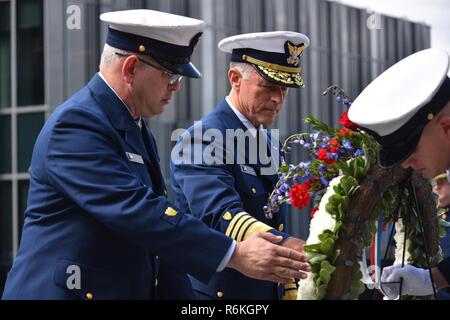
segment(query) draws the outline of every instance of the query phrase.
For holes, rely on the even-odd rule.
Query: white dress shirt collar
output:
[[[142,128],[142,117],[137,118],[139,119],[134,119],[133,115],[130,110],[126,103],[123,100],[112,87],[105,78],[99,70],[98,74],[101,78],[108,86],[114,93],[122,102],[126,108],[129,112],[135,122],[139,127],[140,128]]]
[[[226,96],[225,99],[228,104],[233,111],[246,128],[249,130],[253,137],[256,137],[257,132],[257,128],[240,112],[237,109],[233,104],[230,99],[229,96]],[[260,125],[258,129],[263,129],[263,125]]]

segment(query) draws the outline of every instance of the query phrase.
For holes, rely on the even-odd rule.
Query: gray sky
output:
[[[431,47],[439,48],[445,50],[450,54],[450,0],[334,0],[334,1],[360,8],[366,8],[372,11],[392,16],[405,18],[411,21],[420,22],[427,24],[431,26]]]

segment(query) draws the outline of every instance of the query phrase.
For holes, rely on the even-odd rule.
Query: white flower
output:
[[[316,295],[315,297],[316,288],[314,280],[315,273],[310,272],[307,278],[299,281],[298,286],[299,284],[298,295],[297,299],[300,300],[317,300]]]
[[[336,223],[335,218],[326,211],[326,205],[330,197],[335,194],[333,187],[338,184],[339,184],[342,177],[340,176],[331,180],[326,192],[322,198],[320,202],[318,211],[314,215],[310,223],[310,234],[305,244],[315,244],[320,242],[318,236],[326,230],[334,230]]]
[[[326,211],[326,205],[330,197],[335,194],[333,187],[340,183],[342,176],[339,176],[331,180],[326,192],[320,202],[318,211],[314,215],[310,223],[310,234],[305,244],[315,244],[320,242],[318,236],[326,230],[334,230],[336,223],[336,221],[334,217]],[[302,300],[317,300],[315,295],[316,287],[314,279],[316,274],[310,271],[307,278],[299,282],[298,296],[297,299]]]

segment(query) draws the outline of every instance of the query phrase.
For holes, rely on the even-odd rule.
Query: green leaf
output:
[[[443,227],[439,226],[439,237],[442,238],[446,236],[446,231]]]
[[[321,252],[321,244],[319,243],[317,244],[313,244],[305,245],[304,248],[305,251],[308,252],[316,253]]]
[[[314,256],[308,259],[310,264],[319,264],[319,266],[321,262],[327,258],[328,257],[324,254],[315,253]]]
[[[325,254],[331,259],[333,256],[335,242],[333,238],[328,238],[321,242],[321,251]]]
[[[350,176],[345,176],[347,177],[342,178],[340,185],[341,185],[345,193],[345,195],[349,195],[352,188],[357,186],[358,185],[358,181],[354,178]]]
[[[331,276],[332,270],[331,273],[329,269],[327,269],[324,268],[320,270],[319,276],[322,280],[322,283],[327,284],[328,284],[331,278]]]
[[[334,272],[336,268],[332,265],[326,260],[322,261],[321,265],[321,269],[325,269],[329,271],[330,273],[330,274]]]
[[[339,160],[335,163],[337,169],[341,170],[344,175],[349,176],[352,174],[352,171],[348,164],[345,161]]]
[[[318,274],[320,271],[320,264],[315,264],[311,263],[311,271],[316,274]]]
[[[317,286],[316,293],[316,297],[318,300],[322,300],[326,295],[326,293],[327,285],[323,284],[318,287]]]
[[[337,208],[330,202],[329,201],[326,205],[326,210],[329,214],[334,215],[336,215],[338,212]]]
[[[337,237],[339,233],[341,227],[343,223],[342,221],[337,221],[334,229],[334,235]]]
[[[338,194],[335,194],[331,196],[328,201],[332,203],[335,207],[339,204],[342,198],[342,196]]]
[[[285,164],[281,166],[280,167],[278,170],[279,173],[287,173],[289,170],[289,164],[285,163],[287,164]]]
[[[339,215],[339,219],[337,220],[342,220],[342,219],[345,215],[346,214],[346,210],[343,205],[342,203],[343,202],[339,203],[338,207]]]
[[[333,232],[330,230],[325,230],[325,231],[321,233],[318,237],[318,238],[321,242],[330,237],[333,236]]]

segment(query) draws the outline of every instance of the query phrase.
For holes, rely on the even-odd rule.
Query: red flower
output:
[[[329,141],[328,143],[330,147],[333,147],[338,148],[340,145],[339,141],[335,138],[334,138],[330,140]]]
[[[359,127],[357,125],[350,121],[350,120],[348,117],[348,111],[345,111],[341,116],[340,120],[340,124],[346,128],[353,130],[355,130]]]
[[[318,159],[323,161],[326,164],[331,164],[335,162],[335,160],[331,159],[330,160],[327,156],[327,150],[325,149],[319,149],[317,153],[317,157]]]
[[[336,153],[339,149],[340,145],[339,141],[335,138],[332,139],[328,142],[329,146],[329,152],[334,153]]]
[[[315,206],[311,209],[310,214],[311,220],[314,216],[314,214],[320,209],[316,206]]]
[[[343,136],[342,137],[346,135],[349,135],[349,137],[352,137],[353,135],[352,131],[346,128],[342,128],[339,132],[339,136]]]
[[[304,206],[308,206],[310,202],[309,187],[309,186],[305,184],[306,185],[297,184],[297,183],[292,186],[292,187],[290,191],[290,198],[291,204],[295,207],[301,210]]]

